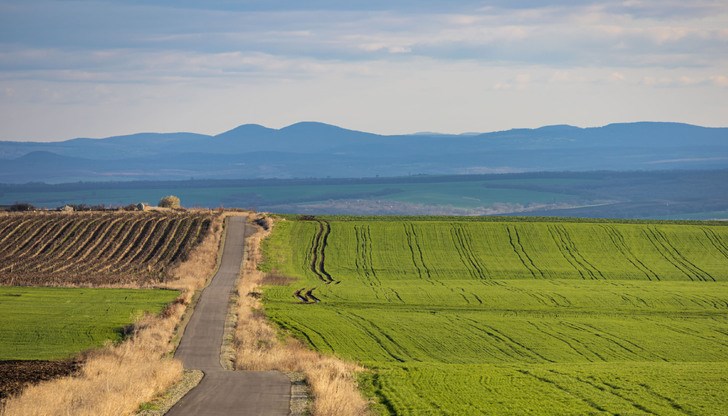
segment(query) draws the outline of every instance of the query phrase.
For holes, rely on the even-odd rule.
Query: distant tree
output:
[[[36,209],[32,204],[26,203],[15,203],[9,207],[9,211],[20,212],[33,211]]]
[[[158,205],[159,207],[172,208],[181,208],[180,198],[176,196],[172,195],[171,195],[163,197],[159,202]]]

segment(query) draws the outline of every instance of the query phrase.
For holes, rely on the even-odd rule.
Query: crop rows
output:
[[[728,389],[728,227],[716,225],[646,224],[439,220],[346,220],[279,221],[264,247],[269,271],[300,278],[291,286],[269,286],[264,294],[266,312],[279,326],[317,350],[359,362],[369,369],[360,384],[374,400],[376,410],[383,414],[574,414],[640,414],[681,415],[728,414],[724,392]],[[339,284],[327,284],[323,270]]]
[[[188,253],[206,236],[212,220],[211,215],[200,213],[151,212],[147,213],[115,213],[75,214],[13,214],[0,217],[0,283],[15,285],[152,283],[166,278],[166,273],[172,266],[185,259]]]
[[[313,275],[323,282],[353,278],[369,281],[376,277],[380,279],[419,279],[430,281],[471,278],[479,280],[533,278],[543,279],[642,280],[728,281],[728,226],[689,226],[685,225],[485,222],[381,221],[375,228],[366,222],[295,221],[285,224],[292,228],[290,244],[295,247],[307,247],[304,258],[291,259],[296,262],[306,261],[306,275]],[[293,256],[301,256],[302,251],[295,251]]]

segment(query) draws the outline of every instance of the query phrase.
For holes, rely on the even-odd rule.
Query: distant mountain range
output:
[[[648,122],[612,124],[603,127],[585,128],[561,125],[478,134],[450,135],[432,133],[386,136],[351,130],[321,123],[302,122],[278,130],[247,124],[215,136],[187,133],[144,133],[100,139],[81,138],[57,142],[0,141],[0,183],[101,181],[203,179],[362,177],[548,171],[711,169],[728,168],[728,128],[708,128],[684,124]]]

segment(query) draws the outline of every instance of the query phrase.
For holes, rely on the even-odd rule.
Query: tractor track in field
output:
[[[339,311],[338,314],[346,318],[350,322],[361,330],[369,335],[382,349],[388,355],[394,360],[401,363],[407,362],[409,360],[417,362],[418,360],[409,356],[406,349],[395,340],[372,321],[366,318],[351,312],[350,312],[345,315]],[[385,339],[389,342],[386,342],[382,339]]]
[[[366,280],[370,282],[370,284],[380,286],[381,283],[377,276],[376,272],[373,266],[371,228],[368,226],[356,226],[355,224],[354,229],[356,241],[356,251],[355,264],[359,274],[364,276]]]
[[[544,272],[536,266],[532,259],[525,250],[525,249],[521,241],[521,238],[516,227],[514,226],[508,226],[506,227],[509,237],[509,241],[512,248],[522,264],[530,273],[535,278],[546,278]]]
[[[644,234],[657,250],[661,256],[691,280],[697,279],[702,281],[715,280],[710,274],[691,262],[686,258],[672,245],[667,237],[659,230],[655,227],[647,227],[643,232]]]
[[[601,225],[618,251],[636,268],[646,276],[648,280],[661,280],[658,274],[652,270],[640,260],[638,256],[633,253],[626,243],[623,236],[615,227],[606,225]]]
[[[582,279],[588,278],[593,280],[605,278],[601,272],[579,252],[575,244],[569,235],[568,231],[562,226],[553,226],[549,225],[548,230],[553,240],[556,244],[561,254],[574,269],[578,272]]]
[[[549,331],[545,330],[540,327],[534,322],[530,320],[526,322],[539,332],[562,343],[577,354],[582,357],[589,362],[594,362],[594,360],[575,347],[571,342],[578,344],[588,351],[590,350],[585,347],[582,342],[572,337],[569,337],[564,334],[554,331]],[[563,338],[555,334],[561,335],[566,338]]]
[[[673,399],[672,398],[658,393],[648,385],[645,383],[639,383],[638,385],[644,389],[646,393],[654,397],[664,401],[668,403],[670,407],[687,416],[698,416],[698,414],[691,411],[685,408]]]
[[[467,324],[472,329],[480,333],[487,335],[488,338],[497,342],[496,344],[491,344],[501,351],[505,355],[517,359],[527,358],[536,362],[555,362],[499,330],[493,327],[469,318],[463,317],[459,319]],[[458,327],[457,322],[452,320],[453,326]]]
[[[705,227],[701,227],[702,231],[711,243],[722,255],[728,259],[728,247],[714,231],[709,229]]]
[[[424,260],[424,256],[414,225],[410,223],[405,223],[403,225],[413,264],[417,271],[420,279],[425,279],[431,282],[432,278],[430,269],[426,264]]]
[[[301,301],[303,304],[318,303],[322,301],[313,294],[315,288],[308,289],[304,287],[294,292],[294,297]]]
[[[518,372],[527,376],[532,377],[541,382],[546,383],[569,395],[574,397],[580,400],[587,405],[601,414],[603,413],[607,413],[613,416],[618,416],[617,414],[610,412],[605,408],[579,392],[568,388],[551,379],[538,375],[524,369],[517,369]]]
[[[487,270],[475,254],[473,248],[472,237],[468,231],[461,226],[455,224],[451,224],[451,236],[455,247],[461,261],[468,271],[471,276],[476,279],[487,279],[488,274]]]
[[[310,269],[324,284],[339,283],[325,270],[325,251],[329,235],[331,232],[331,226],[327,221],[317,220],[318,228],[311,243],[310,256]]]
[[[611,395],[628,403],[636,409],[642,412],[653,415],[659,415],[641,404],[637,403],[633,400],[619,392],[619,387],[606,383],[600,383],[578,376],[574,376],[556,371],[550,368],[549,372],[558,376],[566,378],[570,378],[589,386],[597,390]]]

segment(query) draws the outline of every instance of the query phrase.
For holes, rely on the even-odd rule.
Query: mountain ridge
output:
[[[107,180],[217,178],[286,178],[403,176],[414,174],[456,174],[498,171],[521,172],[538,171],[653,170],[667,160],[672,169],[712,169],[728,167],[728,128],[704,127],[681,123],[661,122],[614,123],[599,127],[579,127],[561,124],[540,127],[461,135],[426,134],[382,135],[348,129],[320,122],[300,122],[278,129],[252,124],[244,124],[214,136],[187,132],[163,133],[140,133],[96,139],[80,138],[56,142],[32,142],[0,141],[0,182],[17,183],[40,181],[55,183],[89,179],[84,175]],[[41,152],[53,167],[20,159],[32,152]]]

